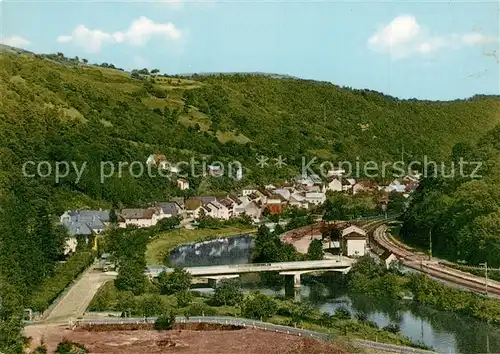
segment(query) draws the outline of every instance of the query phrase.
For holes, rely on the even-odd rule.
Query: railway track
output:
[[[383,224],[377,226],[373,233],[373,242],[378,246],[393,253],[405,266],[422,272],[434,277],[466,288],[474,292],[484,294],[486,289],[486,282],[485,278],[473,275],[447,266],[441,263],[430,261],[424,256],[414,253],[407,247],[403,247],[399,243],[395,243],[387,233],[388,227]],[[488,280],[487,283],[488,294],[492,294],[500,296],[500,282]]]

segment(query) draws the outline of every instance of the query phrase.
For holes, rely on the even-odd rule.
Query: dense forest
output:
[[[299,172],[303,156],[321,161],[388,160],[400,160],[404,146],[406,160],[419,159],[426,155],[434,159],[448,161],[456,144],[462,142],[480,145],[470,150],[490,160],[488,176],[482,181],[429,180],[423,184],[406,216],[405,235],[415,242],[425,243],[417,237],[432,224],[437,251],[474,261],[479,259],[494,263],[499,231],[498,201],[499,197],[497,164],[500,135],[498,130],[480,139],[500,121],[498,98],[481,97],[451,102],[434,102],[396,99],[373,91],[342,88],[332,84],[291,78],[241,74],[182,77],[171,77],[145,69],[129,74],[106,63],[98,66],[89,65],[87,60],[65,58],[61,53],[48,55],[0,53],[0,208],[0,350],[6,353],[19,353],[24,343],[20,333],[23,311],[26,307],[44,308],[57,292],[57,280],[70,278],[93,260],[91,253],[83,253],[62,271],[58,265],[64,238],[63,232],[53,221],[66,209],[132,206],[142,206],[154,201],[166,201],[171,195],[220,193],[251,183],[266,183],[291,178]],[[186,192],[175,189],[175,182],[165,178],[114,173],[103,182],[100,171],[100,161],[123,162],[144,161],[154,152],[165,154],[170,162],[197,160],[229,162],[239,160],[244,168],[244,179],[188,177],[193,190]],[[56,181],[53,173],[45,177],[25,178],[22,167],[29,162],[48,161],[53,169],[57,161],[66,161],[80,167],[86,162],[85,172],[80,177],[73,168],[64,179]],[[283,168],[256,167],[256,156],[285,157],[288,164]],[[41,285],[48,283],[51,290],[44,294],[37,293]]]
[[[432,244],[432,249],[435,255],[455,260],[465,261],[473,265],[485,262],[494,267],[500,267],[500,199],[500,127],[497,127],[483,137],[476,146],[465,144],[457,144],[454,150],[454,161],[462,157],[469,161],[478,161],[482,163],[481,178],[473,179],[458,175],[454,178],[430,178],[424,179],[414,195],[410,206],[403,217],[404,223],[402,230],[402,235],[405,240],[426,249]]]

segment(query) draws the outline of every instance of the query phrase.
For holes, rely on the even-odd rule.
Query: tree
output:
[[[217,306],[233,306],[243,300],[243,294],[239,282],[235,280],[227,280],[225,281],[221,281],[216,287],[212,299],[213,304]]]
[[[190,90],[185,90],[183,94],[183,98],[185,103],[185,107],[194,105],[194,96],[192,91]]]
[[[161,71],[158,69],[152,69],[151,72],[151,74],[155,75],[159,73]]]
[[[145,292],[147,280],[144,271],[145,267],[140,264],[130,261],[121,264],[118,270],[118,274],[114,282],[117,289],[121,291],[131,291],[135,295],[139,295]]]
[[[134,292],[128,291],[124,291],[126,292],[121,291],[118,295],[116,307],[117,310],[122,312],[125,316],[130,315],[136,310],[137,306],[137,302],[133,293]]]
[[[168,273],[164,272],[160,273],[157,280],[161,294],[165,294],[169,295],[175,293],[189,290],[191,285],[192,275],[181,267],[176,267],[173,271]]]
[[[165,218],[160,220],[156,225],[159,231],[168,231],[174,229],[178,226],[180,225],[181,218],[178,216],[174,216],[176,217]]]
[[[180,308],[188,306],[191,304],[193,297],[192,293],[188,290],[189,291],[180,291],[175,294],[175,295],[177,302],[177,306]]]
[[[138,309],[140,313],[143,317],[150,317],[159,315],[165,311],[165,306],[163,301],[159,294],[148,294],[140,298],[138,302]]]
[[[86,64],[88,63],[88,59],[84,58],[83,57],[82,61],[85,65]]]
[[[322,260],[324,255],[323,247],[323,243],[321,240],[317,239],[313,239],[310,243],[308,248],[307,255],[308,259],[311,260]]]
[[[260,319],[265,320],[271,317],[277,313],[278,307],[274,299],[258,292],[254,292],[247,296],[243,302],[242,309],[242,314],[245,318]]]

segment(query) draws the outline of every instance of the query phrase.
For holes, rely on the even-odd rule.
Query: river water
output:
[[[411,301],[403,301],[387,300],[364,296],[354,296],[343,293],[338,293],[334,287],[318,283],[301,286],[301,295],[302,299],[310,302],[321,311],[332,313],[339,307],[345,307],[352,313],[363,312],[380,327],[393,323],[399,324],[402,334],[432,347],[440,353],[500,353],[500,327],[489,325],[471,318],[451,312],[437,311],[431,308],[419,305]],[[253,243],[251,237],[246,235],[224,239],[220,239],[182,246],[172,252],[171,257],[173,265],[186,266],[229,264],[242,264],[250,262]],[[270,295],[279,294],[284,295],[285,291],[276,289],[272,290],[261,286],[249,286],[246,290],[257,290]]]

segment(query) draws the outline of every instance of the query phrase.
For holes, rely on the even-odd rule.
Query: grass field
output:
[[[149,243],[146,253],[146,260],[148,265],[159,265],[163,264],[163,260],[165,253],[180,245],[213,238],[225,237],[253,231],[253,228],[246,228],[229,227],[225,228],[213,230],[211,229],[198,229],[194,230],[180,229],[166,232],[158,235],[153,241]]]

